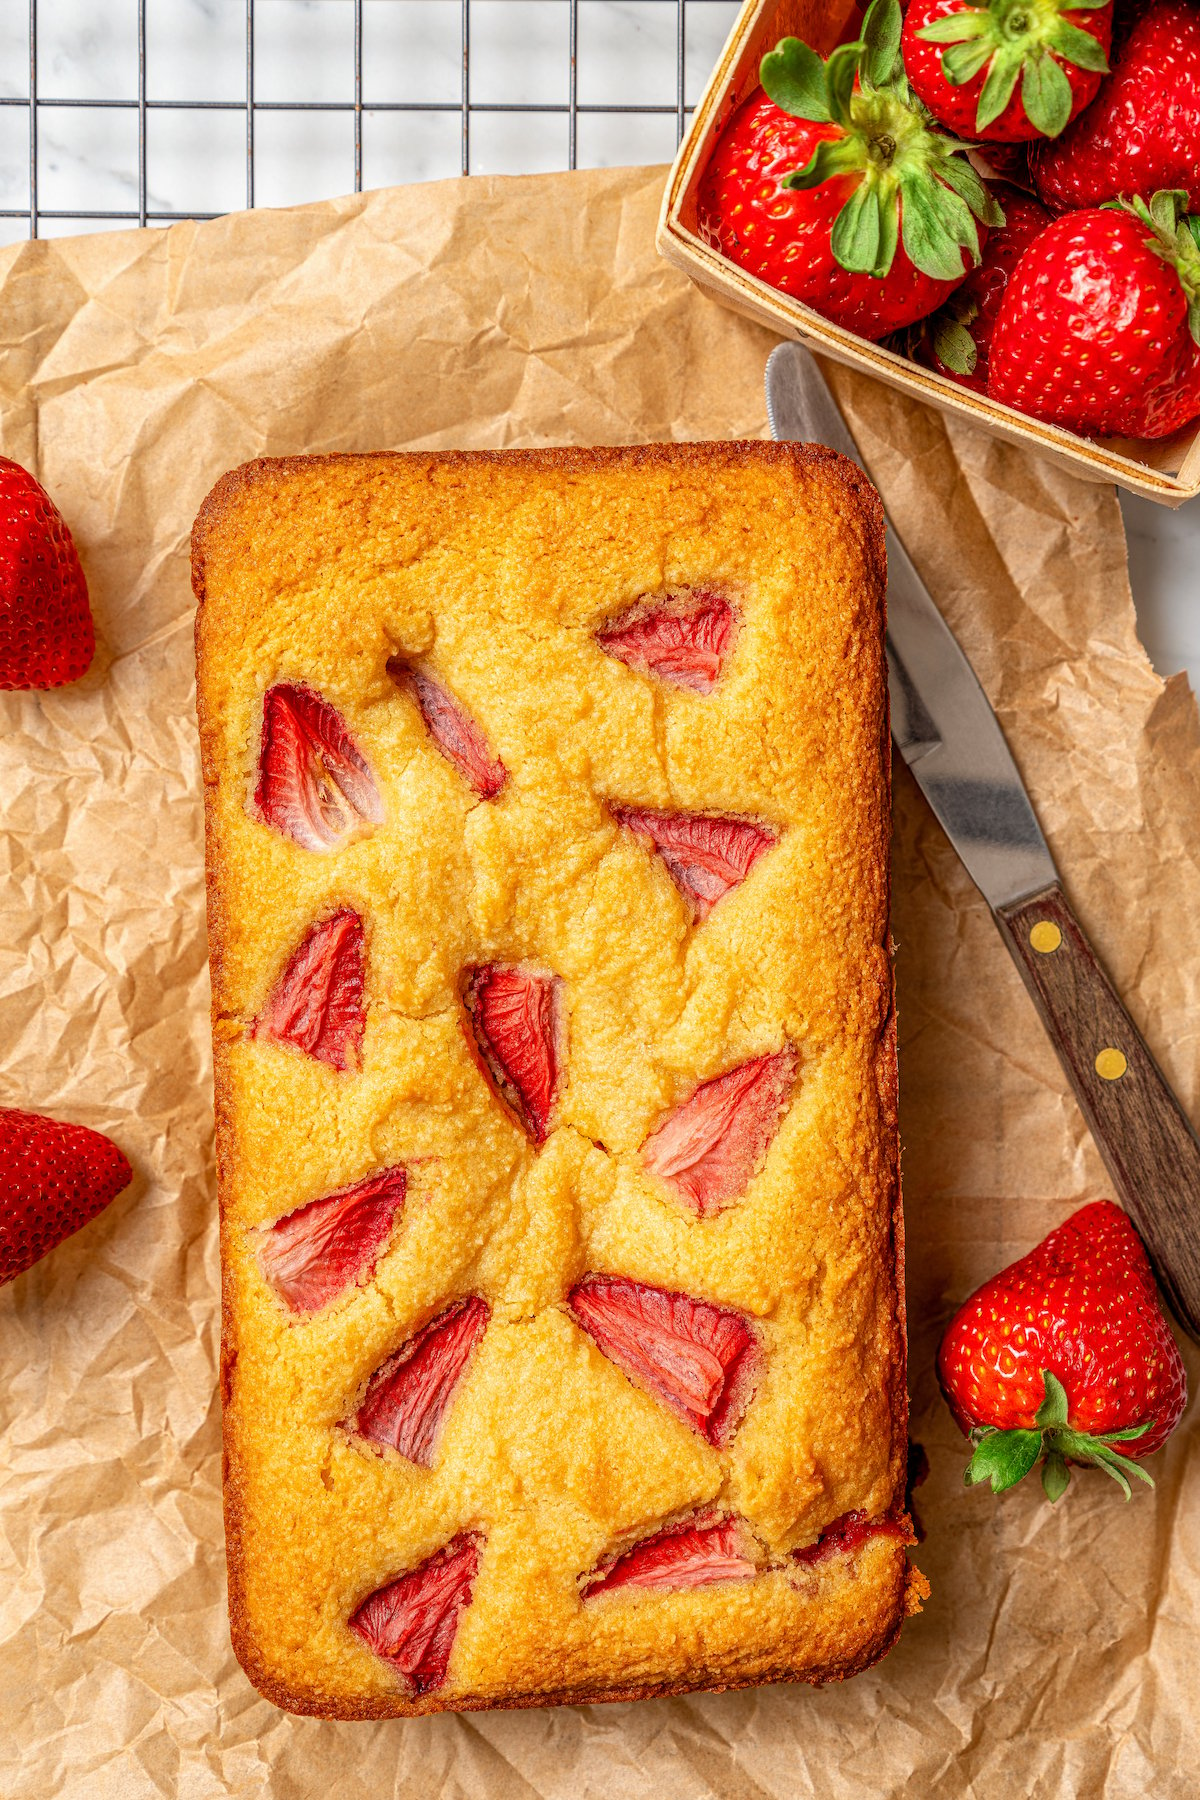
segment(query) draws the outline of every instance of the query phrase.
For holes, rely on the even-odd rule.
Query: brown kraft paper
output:
[[[206,1800],[220,1796],[506,1800],[745,1800],[1191,1796],[1200,1749],[1194,1686],[1200,1611],[1200,1462],[1194,1410],[1152,1467],[1159,1485],[1127,1506],[1114,1483],[1082,1474],[1053,1510],[1033,1482],[998,1500],[961,1482],[967,1452],[938,1395],[932,1361],[945,1318],[973,1286],[1108,1186],[1053,1053],[985,908],[901,764],[896,777],[895,896],[914,1437],[927,1446],[932,1474],[918,1496],[932,1596],[885,1662],[844,1686],[358,1725],[289,1718],[256,1696],[232,1657],[226,1620],[216,1359],[219,1327],[200,785],[194,709],[188,530],[220,473],[250,457],[313,451],[606,443],[763,435],[767,333],[709,301],[654,256],[662,170],[451,182],[206,223],[20,245],[0,252],[0,447],[44,480],[73,528],[91,588],[100,646],[88,677],[57,693],[0,695],[0,1099],[109,1130],[134,1162],[134,1185],[98,1220],[0,1294],[0,1788],[5,1800]],[[1083,924],[1186,1105],[1200,1093],[1200,729],[1185,680],[1159,681],[1137,641],[1116,497],[843,370],[832,375],[901,534],[994,701]]]

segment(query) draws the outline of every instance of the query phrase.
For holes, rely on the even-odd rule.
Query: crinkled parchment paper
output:
[[[762,435],[766,333],[708,301],[654,258],[661,170],[448,183],[218,222],[20,246],[0,253],[0,447],[38,472],[72,524],[89,578],[101,644],[90,676],[56,695],[0,697],[0,1102],[50,1110],[110,1130],[134,1160],[136,1183],[103,1217],[0,1295],[0,1792],[6,1800],[131,1800],[239,1795],[656,1800],[910,1796],[1184,1796],[1196,1793],[1200,1512],[1194,1424],[1157,1459],[1158,1490],[1126,1506],[1114,1484],[1085,1476],[1053,1511],[1032,1484],[1000,1501],[960,1485],[965,1450],[937,1396],[931,1364],[941,1322],[971,1287],[1105,1185],[1104,1173],[997,932],[904,770],[896,781],[896,875],[914,1434],[927,1445],[933,1474],[919,1497],[932,1598],[885,1663],[844,1687],[354,1726],[289,1718],[257,1698],[233,1660],[226,1631],[216,1364],[218,1279],[188,532],[196,508],[222,470],[261,453]],[[841,372],[836,379],[900,529],[995,700],[1084,924],[1185,1100],[1200,1090],[1200,731],[1183,679],[1163,687],[1137,644],[1115,497]]]

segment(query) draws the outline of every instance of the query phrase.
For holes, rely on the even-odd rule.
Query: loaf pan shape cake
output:
[[[199,715],[205,790],[223,1298],[225,1496],[233,1646],[256,1688],[285,1709],[341,1719],[645,1696],[854,1674],[886,1652],[925,1586],[907,1562],[905,1357],[893,995],[888,936],[890,759],[883,641],[885,581],[881,504],[861,471],[824,448],[725,443],[624,449],[319,457],[252,463],[220,481],[194,527]]]

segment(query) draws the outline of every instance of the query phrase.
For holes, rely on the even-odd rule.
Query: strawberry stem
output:
[[[783,177],[787,189],[811,189],[836,176],[858,173],[862,178],[835,221],[831,242],[835,259],[847,270],[883,278],[891,267],[899,240],[913,265],[935,280],[959,280],[964,273],[963,251],[977,264],[982,255],[976,221],[1002,226],[1004,214],[966,158],[967,145],[941,132],[909,86],[900,56],[901,13],[898,0],[873,0],[863,20],[861,40],[838,47],[825,62],[799,39],[785,38],[763,58],[760,73],[766,94],[785,112],[814,122],[838,125],[841,135],[820,142],[808,165]]]
[[[1130,1475],[1153,1488],[1154,1480],[1139,1464],[1111,1448],[1112,1443],[1140,1438],[1156,1423],[1153,1419],[1104,1434],[1103,1438],[1073,1429],[1069,1424],[1069,1403],[1065,1388],[1052,1371],[1043,1370],[1044,1398],[1036,1414],[1033,1428],[998,1429],[980,1428],[970,1434],[975,1451],[964,1475],[965,1486],[988,1480],[995,1494],[1019,1483],[1044,1456],[1042,1486],[1052,1503],[1057,1501],[1069,1486],[1069,1462],[1101,1468],[1121,1487],[1127,1501],[1132,1497]]]
[[[1073,102],[1071,85],[1059,64],[1064,63],[1092,72],[1107,73],[1108,63],[1103,48],[1094,36],[1069,23],[1063,13],[1091,4],[1093,0],[989,0],[984,6],[963,8],[920,27],[916,36],[928,42],[948,45],[941,59],[942,73],[953,87],[963,86],[987,69],[976,112],[976,129],[982,132],[1004,112],[1020,79],[1022,106],[1031,123],[1046,137],[1058,137],[1070,119]]]

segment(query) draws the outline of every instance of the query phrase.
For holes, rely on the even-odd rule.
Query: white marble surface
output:
[[[150,213],[219,212],[246,201],[246,0],[146,0],[146,94],[151,101],[226,101],[231,110],[151,110],[147,119],[146,198]],[[363,176],[366,187],[458,174],[461,167],[462,0],[363,0]],[[578,0],[578,101],[585,106],[631,105],[666,109],[640,115],[586,111],[578,120],[577,159],[581,167],[666,160],[676,145],[676,16],[675,0]],[[82,215],[94,211],[136,212],[140,203],[137,109],[38,107],[39,206],[67,216],[40,221],[43,235],[107,227]],[[1142,640],[1160,672],[1186,669],[1200,692],[1200,501],[1175,512],[1126,496],[1123,501]],[[473,104],[565,105],[569,97],[569,0],[471,0],[470,95]],[[276,105],[351,102],[354,92],[352,0],[255,0],[255,99]],[[138,0],[38,0],[38,89],[42,99],[136,100],[138,95]],[[354,186],[352,115],[268,110],[255,113],[255,203],[288,204],[340,193]],[[470,168],[475,173],[550,170],[568,165],[566,114],[478,113],[470,121]],[[737,0],[685,0],[685,102],[694,104],[737,9]],[[29,203],[29,127],[26,107],[0,105],[0,209],[26,209]],[[0,0],[0,97],[24,98],[29,84],[28,7],[24,0]],[[452,110],[419,114],[378,110],[381,102],[440,101]],[[0,218],[0,243],[27,235],[26,221]]]

